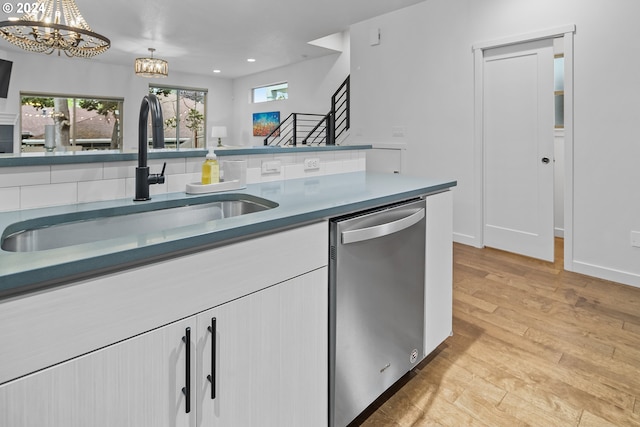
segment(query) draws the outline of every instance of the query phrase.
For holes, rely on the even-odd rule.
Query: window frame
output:
[[[116,147],[111,146],[104,148],[99,146],[90,145],[88,149],[96,149],[100,150],[115,149],[122,150],[124,141],[124,109],[125,99],[121,97],[94,95],[86,95],[57,93],[30,91],[19,91],[20,119],[20,127],[21,141],[20,145],[21,151],[25,151],[25,148],[29,146],[40,145],[24,143],[31,138],[24,138],[25,133],[24,126],[23,98],[55,98],[72,100],[73,108],[73,112],[70,111],[70,115],[69,119],[74,122],[70,126],[69,143],[69,147],[76,147],[81,146],[84,150],[85,144],[78,144],[77,129],[77,110],[79,106],[78,100],[93,100],[113,102],[118,103],[117,113],[113,112],[114,120],[116,120],[119,128]],[[44,134],[42,139],[44,140]]]
[[[257,86],[251,88],[249,96],[250,102],[252,104],[261,104],[266,102],[270,102],[288,100],[288,92],[289,86],[288,81],[282,81],[280,82]],[[270,99],[266,94],[264,100],[258,101],[256,99],[256,91],[263,89],[267,91],[271,88],[275,89],[276,93],[285,93],[287,97],[281,98]],[[287,89],[283,92],[279,92],[278,89]],[[284,85],[284,87],[280,87]]]
[[[209,89],[175,85],[157,84],[149,83],[148,88],[148,93],[154,93],[152,89],[170,90],[176,92],[176,101],[175,110],[176,126],[175,149],[180,150],[180,145],[179,141],[181,137],[180,128],[181,130],[180,121],[176,119],[181,115],[180,100],[180,92],[183,91],[202,92],[203,96],[202,102],[203,107],[202,130],[203,147],[196,147],[197,143],[197,139],[194,143],[191,148],[206,148],[207,144],[207,112],[208,90]],[[163,120],[166,121],[171,118],[166,117],[163,110]],[[160,100],[162,104],[162,99],[160,99]]]

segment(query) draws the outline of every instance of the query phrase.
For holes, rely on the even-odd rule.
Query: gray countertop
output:
[[[275,208],[250,214],[157,232],[134,235],[56,249],[22,253],[0,250],[0,299],[14,294],[70,282],[74,280],[189,252],[205,246],[219,245],[241,238],[342,215],[426,194],[440,192],[456,185],[457,181],[408,177],[400,174],[352,173],[248,185],[246,189],[231,192],[200,195],[188,195],[184,193],[172,193],[155,196],[148,202],[134,202],[130,199],[124,199],[0,213],[0,230],[5,234],[13,228],[12,224],[30,219],[35,224],[49,216],[74,214],[80,217],[93,210],[103,210],[110,215],[144,209],[162,209],[182,200],[196,201],[204,197],[212,199],[228,197],[229,193],[240,194],[267,199],[278,204]]]

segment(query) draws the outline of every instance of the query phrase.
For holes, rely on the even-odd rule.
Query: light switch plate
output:
[[[263,175],[266,174],[279,174],[281,170],[281,161],[279,160],[274,160],[270,161],[262,161],[261,166],[261,171]]]
[[[369,40],[370,46],[376,46],[380,44],[380,28],[374,28],[369,30]]]
[[[632,247],[640,247],[640,232],[635,231],[631,231],[631,236],[630,238]]]

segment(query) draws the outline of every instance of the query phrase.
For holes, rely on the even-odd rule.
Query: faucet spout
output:
[[[165,182],[164,174],[166,163],[163,168],[161,174],[149,174],[149,168],[147,163],[148,153],[147,127],[149,112],[151,112],[152,132],[152,144],[153,148],[164,148],[164,135],[162,111],[158,98],[154,94],[149,94],[144,97],[141,104],[139,118],[138,151],[138,166],[136,169],[136,195],[133,201],[139,201],[150,200],[149,191],[149,185],[154,184],[160,184]]]

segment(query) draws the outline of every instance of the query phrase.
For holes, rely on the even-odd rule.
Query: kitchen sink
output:
[[[32,219],[13,224],[7,228],[3,234],[1,248],[6,251],[17,252],[33,252],[54,249],[127,236],[166,231],[180,227],[192,225],[259,212],[277,207],[277,203],[261,198],[239,194],[233,195],[217,196],[195,200],[183,199],[142,206],[138,205],[72,213]]]

